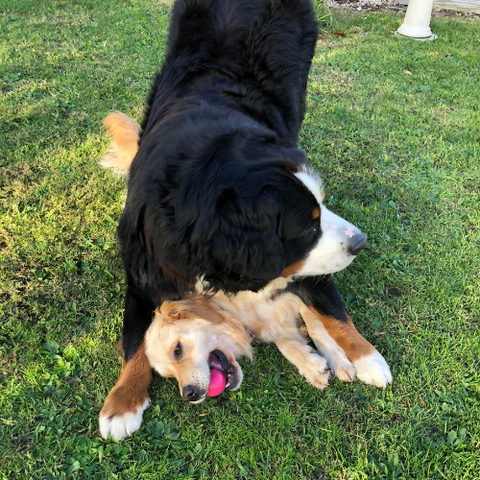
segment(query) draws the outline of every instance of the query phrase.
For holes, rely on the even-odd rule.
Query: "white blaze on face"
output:
[[[323,186],[322,182],[320,178],[316,173],[309,169],[305,169],[304,171],[299,172],[295,174],[296,177],[304,183],[304,184],[311,192],[315,197],[320,206],[323,202]]]
[[[321,212],[320,220],[321,222],[321,235],[318,242],[310,252],[306,259],[304,266],[294,275],[299,276],[311,276],[334,273],[343,269],[349,265],[355,257],[351,252],[349,248],[355,240],[363,236],[362,232],[353,225],[342,218],[336,215],[325,207],[323,203],[323,187],[320,179],[315,173],[308,171],[303,171],[296,174],[297,178],[299,178],[312,193],[318,201]]]

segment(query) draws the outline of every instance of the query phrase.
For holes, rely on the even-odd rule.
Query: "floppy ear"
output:
[[[256,291],[262,288],[272,280],[280,276],[285,267],[285,261],[282,242],[280,235],[282,217],[281,212],[276,201],[268,195],[264,194],[246,199],[239,198],[232,187],[222,190],[217,199],[216,206],[213,216],[214,227],[210,238],[206,245],[203,256],[203,264],[205,276],[215,287],[234,292],[245,289]]]
[[[192,316],[187,310],[187,306],[180,302],[170,302],[166,301],[168,302],[163,302],[160,308],[160,312],[162,313],[165,320],[169,323],[171,323],[178,320],[187,319],[191,318]]]
[[[219,324],[223,323],[225,319],[218,311],[213,308],[205,297],[201,296],[195,296],[184,300],[172,302],[165,302],[161,305],[160,310],[167,322],[172,323],[181,320],[190,320],[196,318],[206,320],[214,324]]]

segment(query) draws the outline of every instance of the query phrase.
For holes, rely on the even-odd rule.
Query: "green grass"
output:
[[[195,406],[182,403],[175,381],[156,378],[151,390],[153,405],[145,414],[143,427],[131,438],[116,444],[100,440],[97,429],[98,412],[121,367],[114,343],[120,338],[124,281],[114,239],[115,225],[121,213],[125,185],[96,165],[108,142],[100,127],[103,116],[117,108],[139,121],[151,77],[161,62],[170,7],[159,1],[0,1],[0,164],[0,479],[94,478],[99,479],[272,479],[471,479],[480,477],[480,114],[479,110],[480,26],[479,20],[436,17],[431,27],[440,38],[434,42],[414,42],[391,35],[401,22],[401,16],[352,14],[336,18],[331,31],[346,33],[345,39],[324,31],[320,38],[310,77],[308,111],[299,142],[323,176],[331,208],[363,229],[369,237],[368,246],[350,268],[335,276],[358,329],[375,344],[391,365],[395,383],[384,391],[355,382],[348,384],[335,381],[322,393],[309,386],[272,345],[259,345],[253,363],[244,363],[245,379],[241,390]]]

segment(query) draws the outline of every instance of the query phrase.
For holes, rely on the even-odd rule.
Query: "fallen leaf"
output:
[[[345,33],[339,32],[335,32],[334,34],[335,36],[345,38],[347,35]]]
[[[408,70],[403,70],[404,73],[411,75],[413,75],[412,72],[411,72]]]

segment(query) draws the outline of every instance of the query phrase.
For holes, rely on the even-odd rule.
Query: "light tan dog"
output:
[[[243,357],[252,358],[251,341],[253,337],[262,342],[274,342],[282,353],[314,387],[321,389],[327,387],[331,370],[336,377],[343,381],[350,381],[355,378],[358,367],[362,367],[361,362],[351,362],[344,351],[330,335],[316,314],[309,309],[298,296],[281,289],[282,285],[273,286],[260,293],[240,293],[231,299],[220,293],[208,299],[201,295],[175,302],[165,302],[155,313],[154,320],[147,332],[145,339],[146,354],[152,367],[162,376],[175,377],[178,381],[181,394],[186,401],[198,404],[206,398],[212,368],[221,370],[227,379],[227,388],[232,391],[238,389],[244,376],[237,360]],[[377,378],[363,379],[364,383],[371,383],[384,388],[392,379],[387,365],[383,360],[384,368],[383,375]],[[357,335],[351,335],[351,341],[358,340],[357,350],[368,350],[369,354],[383,358],[366,340],[361,337],[350,322]],[[308,345],[308,336],[312,339],[318,351]]]

